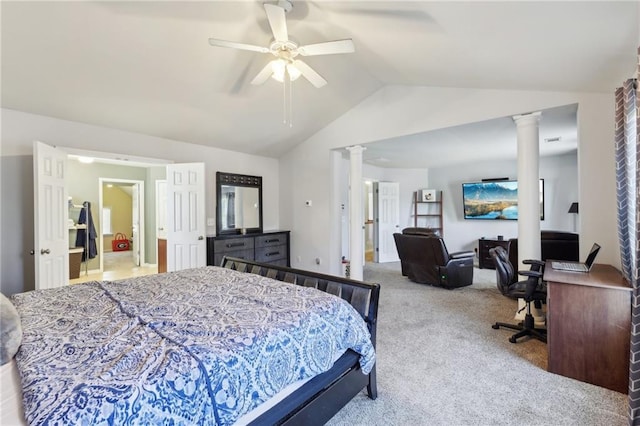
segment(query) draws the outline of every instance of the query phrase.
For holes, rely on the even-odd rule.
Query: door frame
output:
[[[155,225],[156,223],[155,235],[156,241],[161,238],[166,239],[166,225],[166,210],[164,216],[164,222],[160,216],[160,211],[162,207],[166,206],[166,200],[167,188],[166,190],[167,180],[165,179],[155,179]],[[156,255],[156,264],[158,263]],[[159,225],[163,225],[162,229]],[[165,195],[162,198],[161,195]]]
[[[399,205],[400,201],[399,194],[399,182],[393,181],[375,181],[373,184],[373,198],[374,220],[374,261],[378,263],[395,262],[400,260],[397,254],[390,260],[385,258],[382,262],[380,258],[381,233],[380,226],[380,196],[379,189],[380,185],[391,184],[396,185],[398,189],[395,199],[397,212],[396,222],[394,226],[394,232],[399,232]],[[390,246],[393,239],[393,235],[387,235],[387,242]]]
[[[370,178],[363,177],[363,204],[362,202],[363,211],[362,216],[364,220],[363,231],[363,248],[364,260],[363,264],[367,263],[366,255],[367,251],[367,234],[369,230],[366,225],[371,225],[371,241],[373,254],[373,258],[369,262],[378,263],[377,253],[376,224],[376,213],[374,204],[375,197],[374,193],[375,191],[374,186],[378,180]],[[369,211],[371,218],[371,223],[369,223],[369,218],[366,213]]]
[[[138,246],[140,262],[140,266],[147,265],[146,261],[145,244],[145,194],[144,181],[139,180],[101,177],[98,180],[99,218],[101,226],[104,222],[103,213],[103,186],[110,183],[123,184],[131,184],[138,187],[138,241],[133,241],[134,248]],[[104,272],[104,239],[102,229],[99,233],[100,272]]]

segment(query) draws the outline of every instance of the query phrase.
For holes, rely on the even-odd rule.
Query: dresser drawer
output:
[[[271,264],[288,267],[289,266],[286,258],[281,259],[268,262]]]
[[[207,265],[220,266],[224,256],[234,257],[247,260],[253,260],[264,263],[272,263],[285,266],[290,266],[289,249],[289,231],[277,231],[266,233],[219,237],[211,236],[207,236]]]
[[[287,256],[287,245],[278,245],[280,246],[260,247],[255,249],[255,260],[258,262],[263,262],[270,263],[276,260],[282,259],[286,260]]]
[[[286,245],[287,241],[287,233],[274,233],[276,234],[263,235],[255,238],[255,248],[270,247],[282,245]]]
[[[214,240],[214,250],[216,254],[223,253],[227,253],[230,251],[249,250],[253,251],[254,247],[254,238],[225,238],[225,239]]]
[[[215,252],[213,258],[213,266],[220,266],[222,262],[223,257],[226,256],[230,257],[234,257],[247,260],[254,260],[254,252],[253,248],[248,250],[239,250],[220,252]]]

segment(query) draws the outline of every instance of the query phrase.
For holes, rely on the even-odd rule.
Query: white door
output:
[[[140,266],[141,245],[140,236],[140,220],[141,214],[140,209],[141,205],[140,200],[140,195],[139,184],[133,184],[132,187],[132,232],[133,254],[133,260],[134,266]]]
[[[156,239],[166,239],[167,196],[167,187],[166,180],[156,180],[156,227],[157,225],[156,234]]]
[[[395,182],[376,182],[374,185],[374,195],[376,195],[377,203],[373,206],[377,213],[377,220],[374,220],[374,235],[376,247],[377,261],[378,263],[399,261],[399,259],[393,235],[394,233],[399,232],[399,183]]]
[[[67,166],[67,154],[63,151],[40,142],[34,141],[34,227],[35,289],[43,289],[59,287],[69,284],[69,228],[67,223],[68,215],[68,200],[65,182]]]
[[[186,164],[173,164],[167,166],[167,222],[166,226],[167,246],[167,271],[173,271],[202,266],[206,266],[206,241],[205,204],[204,163],[188,163]]]

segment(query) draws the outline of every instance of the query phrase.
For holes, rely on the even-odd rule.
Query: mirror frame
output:
[[[242,228],[226,229],[222,230],[222,204],[221,200],[222,194],[222,185],[230,186],[254,188],[258,188],[259,220],[259,226],[245,229],[246,233],[263,233],[263,210],[262,187],[262,177],[221,172],[216,172],[216,235],[242,234]]]

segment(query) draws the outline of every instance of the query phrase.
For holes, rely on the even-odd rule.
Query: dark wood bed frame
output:
[[[250,425],[323,425],[355,396],[366,387],[369,398],[376,399],[377,395],[376,374],[376,367],[367,375],[363,374],[358,363],[359,356],[349,349],[334,365],[330,370],[315,377],[270,409],[255,419]],[[376,344],[376,328],[378,305],[380,288],[379,284],[368,283],[335,276],[270,264],[260,263],[232,257],[224,257],[221,266],[226,268],[260,275],[302,286],[311,287],[338,296],[347,301],[361,314],[369,329],[374,348]]]

